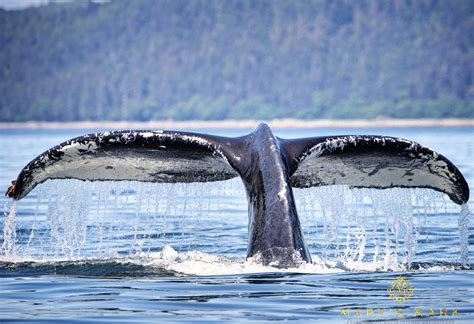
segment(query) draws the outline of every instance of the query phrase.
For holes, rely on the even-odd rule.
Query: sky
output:
[[[17,10],[24,9],[30,7],[35,7],[39,6],[44,5],[50,2],[61,2],[74,1],[72,0],[0,0],[0,8],[6,9],[9,10]],[[94,0],[91,2],[105,2],[108,0]]]
[[[9,10],[13,10],[22,9],[33,6],[38,6],[46,4],[50,1],[48,0],[0,0],[0,8],[6,9]]]

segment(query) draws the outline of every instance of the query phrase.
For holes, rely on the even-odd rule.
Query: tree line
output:
[[[417,0],[372,1],[368,0],[316,0],[312,1],[256,0],[115,0],[105,3],[76,1],[14,11],[0,10],[0,121],[148,120],[153,119],[199,120],[295,118],[367,118],[386,117],[409,118],[474,118],[474,33],[474,2],[467,0]]]

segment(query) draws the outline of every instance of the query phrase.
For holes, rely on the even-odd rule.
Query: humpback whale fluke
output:
[[[220,181],[240,176],[247,192],[249,217],[248,257],[257,257],[263,264],[284,267],[296,266],[302,260],[310,262],[311,258],[304,240],[294,200],[292,187],[299,188],[332,185],[343,185],[372,188],[413,187],[430,188],[447,194],[454,203],[463,204],[469,200],[469,188],[463,176],[454,164],[440,154],[415,142],[392,137],[356,135],[286,139],[275,137],[266,124],[260,124],[253,132],[245,136],[233,138],[186,132],[164,131],[119,131],[90,134],[69,140],[52,148],[40,155],[25,166],[6,194],[18,200],[24,197],[39,184],[49,179],[112,180],[131,180],[167,183]]]

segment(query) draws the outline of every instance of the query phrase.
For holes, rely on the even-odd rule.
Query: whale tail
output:
[[[311,263],[311,257],[305,243],[293,197],[292,187],[300,188],[333,185],[343,185],[372,188],[415,187],[430,188],[447,194],[454,203],[463,204],[469,200],[469,188],[462,174],[453,163],[439,153],[414,142],[393,137],[377,136],[338,136],[295,139],[283,139],[274,136],[266,124],[261,124],[249,135],[233,138],[183,132],[163,131],[119,131],[91,134],[69,140],[52,148],[40,155],[25,166],[7,191],[7,195],[18,200],[24,197],[39,184],[49,179],[112,180],[131,180],[167,183],[220,181],[240,176],[245,186],[248,200],[249,228],[248,257],[256,256],[263,263],[286,268],[296,266],[299,259]]]
[[[164,131],[116,131],[86,135],[69,140],[52,148],[41,154],[25,166],[5,194],[18,200],[23,198],[37,185],[49,179],[63,179],[70,178],[93,181],[102,180],[131,180],[162,183],[219,181],[245,175],[253,163],[249,159],[248,147],[253,133],[247,136],[232,138],[182,132]],[[330,185],[348,185],[352,187],[382,188],[403,187],[430,188],[447,194],[454,203],[461,204],[469,200],[469,189],[466,181],[456,166],[441,154],[412,141],[387,136],[331,136],[295,139],[275,138],[281,148],[280,152],[288,165],[289,180],[292,187],[300,188]]]

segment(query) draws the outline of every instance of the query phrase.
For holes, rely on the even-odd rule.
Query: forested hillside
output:
[[[436,118],[449,117],[474,118],[474,1],[466,0],[368,1],[340,0],[303,1],[165,0],[115,0],[104,4],[75,1],[16,11],[0,10],[0,121],[52,120],[134,120],[167,119],[320,118],[431,117]]]

